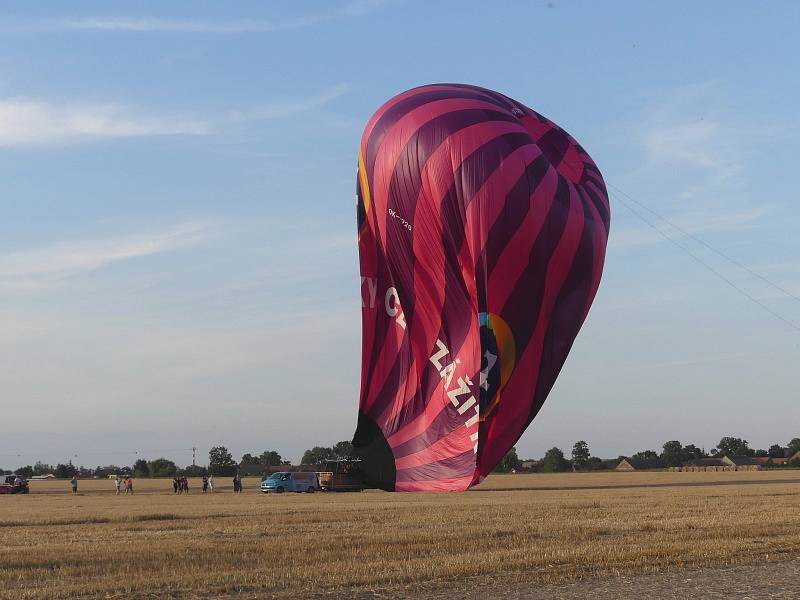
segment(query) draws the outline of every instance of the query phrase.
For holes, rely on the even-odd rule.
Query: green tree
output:
[[[226,447],[222,446],[211,447],[209,454],[209,470],[216,475],[229,475],[235,473],[238,466],[233,459],[231,454]]]
[[[351,442],[347,441],[341,441],[333,446],[332,451],[335,456],[340,459],[348,459],[352,457],[354,449]]]
[[[703,458],[704,454],[702,450],[698,448],[693,444],[689,444],[683,447],[683,452],[685,461],[697,460],[698,459]]]
[[[781,458],[785,456],[785,450],[780,444],[775,444],[769,447],[768,454],[769,456],[775,458]]]
[[[197,465],[189,465],[182,470],[182,474],[188,477],[201,477],[208,474],[208,470],[204,467]]]
[[[585,468],[586,470],[591,471],[605,470],[607,467],[603,460],[595,456],[591,456],[586,463]]]
[[[729,456],[752,456],[756,453],[749,447],[747,440],[741,438],[729,437],[723,437],[717,446],[719,454],[723,454]]]
[[[178,470],[177,466],[173,461],[163,458],[158,458],[148,463],[149,473],[150,477],[174,477]]]
[[[495,468],[495,472],[503,472],[507,473],[519,468],[521,462],[517,454],[516,448],[512,447]]]
[[[664,465],[664,461],[662,461],[660,456],[654,450],[643,450],[638,452],[630,457],[631,460],[639,461],[644,463],[646,469],[661,469]]]
[[[133,465],[132,469],[135,476],[140,478],[149,477],[150,473],[149,467],[147,461],[144,459],[137,459]]]
[[[674,440],[666,442],[663,446],[663,450],[660,456],[661,460],[669,467],[677,467],[682,465],[687,460],[685,451],[680,441]]]
[[[658,454],[654,451],[650,450],[647,450],[638,452],[630,457],[631,459],[645,461],[645,462],[658,461],[660,458]]]
[[[305,465],[320,465],[329,460],[335,459],[336,457],[332,448],[324,447],[313,447],[312,449],[306,450],[301,459],[301,463]]]
[[[268,451],[264,451],[259,457],[259,464],[266,466],[278,466],[282,464],[282,458],[280,454],[273,450]]]
[[[768,457],[769,455],[768,451],[763,449],[759,449],[754,451],[754,456],[759,457]]]
[[[72,463],[70,460],[67,464],[58,464],[55,469],[54,473],[57,478],[68,479],[72,477],[77,474],[78,470]]]
[[[54,473],[55,468],[51,465],[37,461],[33,467],[33,475],[45,475],[49,474]]]
[[[16,475],[20,476],[27,479],[34,475],[34,467],[27,465],[16,470]]]
[[[572,464],[576,470],[585,470],[591,455],[587,442],[580,440],[574,444],[572,451]]]
[[[540,470],[544,472],[560,472],[569,470],[571,464],[565,458],[563,453],[558,447],[554,447],[547,451],[540,465]]]
[[[242,456],[240,463],[242,465],[255,465],[260,464],[259,458],[249,453],[247,453]]]
[[[788,444],[789,456],[792,456],[798,452],[800,452],[800,438],[793,438]]]

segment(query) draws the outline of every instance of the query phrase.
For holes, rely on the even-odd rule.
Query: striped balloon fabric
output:
[[[358,427],[353,442],[361,458],[365,478],[378,488],[400,491],[438,491],[465,490],[491,472],[533,420],[551,390],[599,287],[611,217],[607,193],[600,171],[582,147],[561,128],[529,108],[497,92],[469,85],[443,84],[414,88],[388,101],[370,119],[363,134],[358,160],[357,189],[362,305],[362,372]]]

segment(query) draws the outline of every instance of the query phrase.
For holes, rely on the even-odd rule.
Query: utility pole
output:
[[[197,448],[193,446],[192,451],[193,455],[192,466],[195,467],[196,467],[196,452]]]

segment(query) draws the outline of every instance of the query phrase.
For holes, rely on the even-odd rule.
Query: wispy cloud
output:
[[[131,234],[115,237],[66,241],[39,248],[0,254],[0,287],[22,289],[36,289],[123,261],[165,253],[194,245],[208,238],[211,224],[200,222],[189,222],[158,232]]]
[[[323,19],[321,15],[308,15],[310,16],[290,20],[274,21],[241,20],[221,23],[193,20],[115,17],[92,17],[77,19],[64,19],[50,21],[36,25],[30,25],[32,29],[39,31],[93,31],[145,33],[184,33],[217,34],[262,33],[313,25]]]
[[[0,147],[6,147],[35,144],[60,143],[65,141],[104,138],[133,137],[182,134],[187,135],[201,135],[208,132],[208,125],[202,122],[173,118],[135,115],[121,106],[106,104],[84,104],[58,105],[39,100],[20,98],[0,99]]]
[[[773,212],[774,207],[767,205],[762,205],[738,210],[728,210],[722,213],[698,212],[686,212],[669,219],[680,227],[682,232],[657,219],[643,210],[636,207],[638,212],[642,213],[660,230],[673,239],[685,238],[687,233],[695,236],[706,233],[716,233],[739,230],[754,225],[764,217]],[[614,231],[609,240],[609,247],[621,249],[665,242],[665,238],[652,228],[643,225],[634,227],[621,228]],[[612,202],[620,199],[612,193]]]
[[[663,95],[629,120],[624,126],[630,132],[631,144],[641,149],[638,166],[626,172],[625,192],[637,201],[630,202],[610,185],[612,198],[619,205],[628,204],[672,238],[681,238],[684,234],[670,226],[653,213],[637,205],[638,201],[693,235],[735,231],[758,226],[780,210],[780,201],[760,195],[754,165],[767,147],[773,148],[776,140],[795,140],[800,134],[798,123],[767,121],[761,114],[755,115],[736,106],[722,81],[708,81],[682,87]],[[658,232],[638,222],[635,226],[618,228],[611,234],[610,245],[619,248],[666,242]],[[624,224],[632,216],[620,206]]]
[[[97,104],[77,103],[57,104],[43,100],[24,98],[12,98],[0,99],[0,148],[48,144],[60,144],[101,139],[175,135],[206,135],[225,130],[229,126],[244,122],[287,118],[307,112],[317,110],[349,92],[350,88],[347,84],[339,83],[309,96],[281,100],[242,110],[229,111],[223,115],[190,118],[178,116],[145,114],[119,104]]]
[[[237,122],[244,121],[265,120],[283,118],[318,109],[349,92],[351,86],[341,83],[308,97],[265,104],[249,110],[231,111],[228,115],[228,120]]]
[[[714,143],[719,133],[719,124],[702,121],[697,122],[679,123],[668,126],[657,126],[646,132],[644,142],[646,151],[651,160],[660,161],[684,161],[704,167],[712,167],[718,165],[720,160],[718,153],[714,151]]]
[[[285,19],[269,20],[260,20],[246,19],[223,22],[189,19],[171,19],[140,17],[97,16],[78,18],[68,18],[0,25],[0,31],[20,33],[41,33],[65,31],[90,31],[133,33],[171,33],[228,35],[232,34],[269,33],[277,31],[303,28],[339,18],[352,18],[364,16],[385,5],[388,0],[354,0],[328,10]]]

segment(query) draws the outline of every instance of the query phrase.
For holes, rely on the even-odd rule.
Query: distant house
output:
[[[538,464],[538,460],[525,460],[520,463],[520,470],[530,471],[535,469]]]
[[[259,464],[240,464],[238,468],[239,475],[243,477],[252,476],[258,476],[262,477],[277,472],[292,470],[296,470],[296,469],[287,465],[283,465],[267,466]]]
[[[103,468],[96,469],[93,474],[95,478],[115,478],[119,471],[119,467],[101,467]]]
[[[618,471],[633,471],[638,470],[661,469],[665,468],[665,464],[661,459],[657,458],[648,460],[637,458],[623,458],[618,463],[614,469]]]
[[[764,465],[760,464],[756,457],[732,457],[724,456],[722,459],[729,462],[730,466],[743,467],[750,467],[754,466],[760,468]]]
[[[786,457],[770,457],[754,457],[751,459],[755,465],[756,464],[763,466],[775,466],[786,465],[790,459]]]
[[[239,475],[243,477],[252,476],[262,476],[268,473],[269,467],[261,464],[241,464],[238,468]]]
[[[609,470],[614,470],[619,465],[620,461],[618,458],[613,459],[602,459],[603,468]]]

